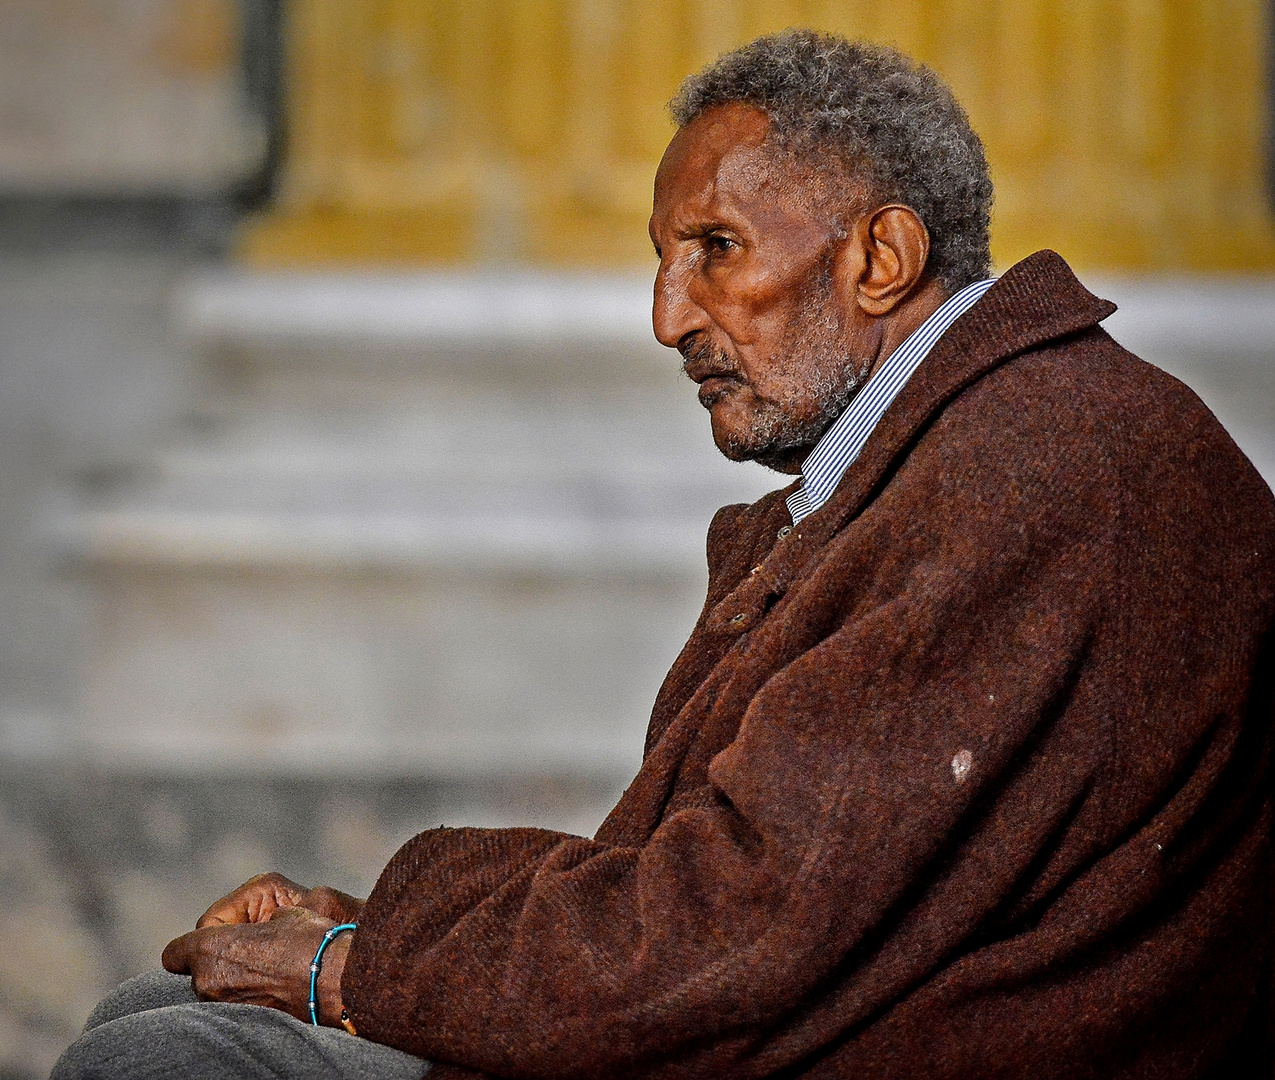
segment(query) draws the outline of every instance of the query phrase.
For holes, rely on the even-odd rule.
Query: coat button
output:
[[[777,538],[781,540],[793,532],[793,526],[787,525],[780,528],[777,533]]]
[[[746,620],[747,616],[743,612],[735,615],[730,619],[730,623],[736,625],[741,624]]]

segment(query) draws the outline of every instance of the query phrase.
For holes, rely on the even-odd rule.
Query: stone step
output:
[[[81,728],[74,741],[78,754],[107,767],[202,773],[226,772],[473,776],[565,774],[616,780],[636,771],[651,701],[702,603],[702,587],[581,576],[391,573],[309,573],[297,570],[224,572],[100,567],[90,573],[98,613],[81,698]]]
[[[668,392],[680,382],[678,355],[655,342],[651,325],[651,281],[646,277],[501,271],[386,273],[256,273],[239,270],[191,277],[174,292],[174,319],[180,333],[199,344],[218,378],[213,388],[232,394],[251,394],[255,399],[320,400],[347,406],[362,401],[380,402],[504,388],[526,393],[552,385],[572,394],[600,387],[657,387]]]
[[[652,289],[650,276],[595,273],[572,274],[529,270],[364,272],[298,271],[290,272],[231,269],[188,277],[176,296],[174,313],[189,334],[214,342],[343,342],[361,347],[388,342],[470,344],[489,350],[502,345],[520,352],[537,345],[555,349],[574,344],[646,343],[651,337],[650,309]]]
[[[712,446],[707,418],[672,354],[650,340],[648,284],[531,276],[283,277],[243,274],[198,279],[177,292],[177,318],[216,370],[200,425],[141,468],[127,483],[73,500],[53,524],[58,548],[90,585],[98,607],[75,741],[94,762],[156,770],[496,776],[566,774],[616,780],[636,770],[650,702],[703,602],[705,533],[712,512],[725,502],[752,500],[783,480],[756,466],[727,463]]]
[[[240,405],[241,415],[216,431],[170,448],[125,486],[85,500],[59,519],[59,543],[73,559],[90,563],[262,567],[536,569],[554,573],[703,574],[703,527],[715,508],[729,501],[750,501],[782,480],[758,467],[727,462],[711,447],[706,420],[685,386],[679,399],[646,393],[519,397],[504,393],[336,418]]]

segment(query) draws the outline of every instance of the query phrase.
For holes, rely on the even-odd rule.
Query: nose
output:
[[[704,329],[708,322],[706,312],[690,298],[685,272],[666,257],[661,263],[655,279],[652,317],[654,334],[659,342],[669,348],[675,348],[691,333]]]

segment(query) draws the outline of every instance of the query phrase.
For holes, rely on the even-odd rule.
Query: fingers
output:
[[[190,976],[192,960],[197,950],[199,930],[187,933],[169,942],[163,950],[161,961],[163,968],[171,973]]]
[[[334,922],[352,922],[357,921],[365,901],[326,886],[320,886],[307,892],[299,904]]]
[[[326,886],[308,890],[276,872],[257,876],[213,904],[197,921],[197,928],[219,925],[232,925],[268,921],[279,908],[304,907],[336,922],[356,921],[365,901]]]
[[[266,924],[242,924],[231,926],[215,925],[191,931],[171,941],[164,950],[161,959],[164,968],[172,973],[191,976],[194,993],[201,1000],[223,1000],[261,1003],[243,995],[260,975],[261,959],[269,960],[270,943],[277,934],[266,928]]]
[[[162,963],[169,972],[190,976],[192,987],[198,999],[260,1005],[281,1009],[302,1020],[308,1019],[310,963],[332,922],[302,908],[276,908],[269,920],[251,924],[210,926],[190,932],[170,942],[163,952]]]
[[[314,912],[308,909],[299,907],[277,907],[272,912],[269,918],[261,921],[271,923],[277,928],[289,929],[294,926],[305,925],[320,922],[324,924],[325,930],[329,920],[323,919]]]
[[[210,906],[195,924],[197,929],[218,925],[229,925],[267,921],[277,908],[296,906],[301,903],[308,890],[277,873],[267,873],[256,876]]]
[[[215,902],[196,922],[196,928],[200,929],[211,926],[249,923],[257,920],[247,903],[237,901],[234,893]]]

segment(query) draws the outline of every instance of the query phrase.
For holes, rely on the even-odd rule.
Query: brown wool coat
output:
[[[1043,251],[1015,267],[947,333],[896,401],[828,504],[783,539],[784,493],[719,511],[708,534],[710,581],[706,608],[656,700],[643,768],[593,840],[530,829],[439,829],[414,838],[391,861],[368,903],[343,984],[360,1033],[424,1056],[505,1077],[1179,1078],[1253,1076],[1266,1049],[1275,501],[1256,472],[1190,390],[1121,349],[1097,325],[1114,307],[1084,291],[1058,256]]]

